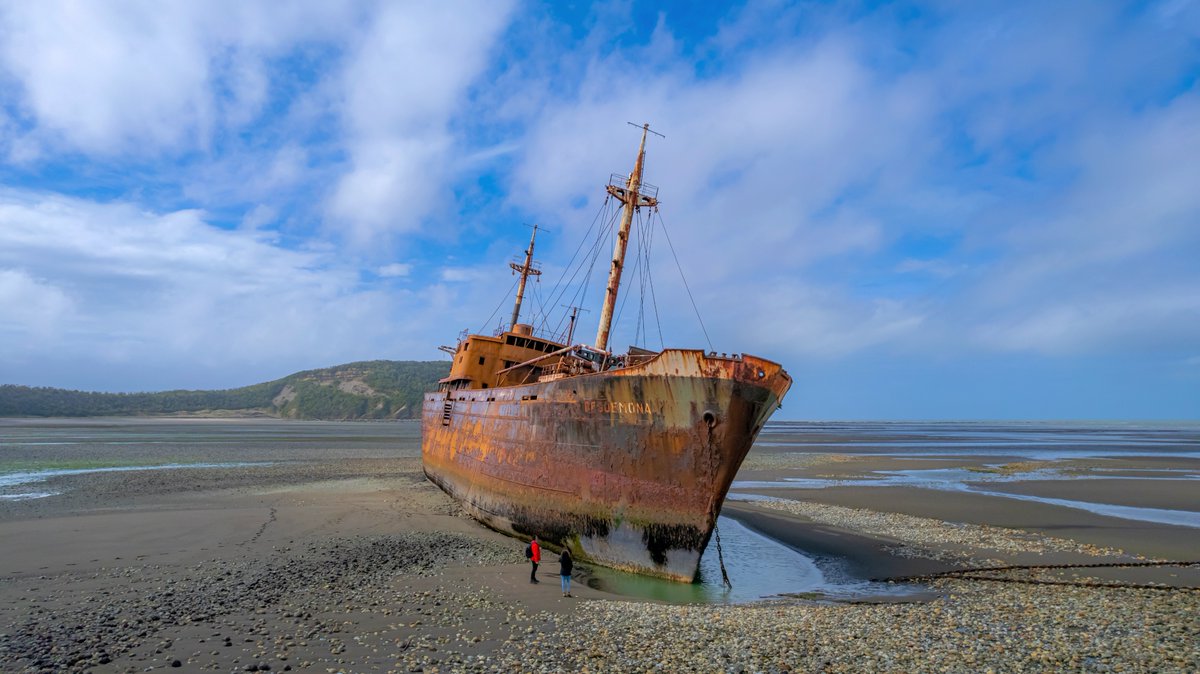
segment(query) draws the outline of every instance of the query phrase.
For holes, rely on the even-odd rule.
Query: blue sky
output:
[[[0,382],[112,391],[237,387],[306,369],[365,359],[437,359],[462,329],[483,329],[513,281],[506,263],[526,246],[530,222],[548,227],[537,248],[546,272],[526,312],[552,314],[551,289],[600,210],[609,174],[630,171],[638,135],[626,122],[648,122],[667,137],[650,139],[645,179],[659,186],[663,221],[716,351],[755,353],[782,362],[797,380],[779,418],[796,419],[951,418],[1200,419],[1200,3],[1171,0],[1145,3],[898,3],[142,2],[0,2]],[[660,234],[654,284],[667,345],[708,348]],[[579,335],[594,335],[601,280],[592,282]],[[615,346],[649,341],[639,338],[632,309],[615,329]]]

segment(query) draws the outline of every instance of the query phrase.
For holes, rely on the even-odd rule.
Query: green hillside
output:
[[[389,419],[415,418],[419,416],[423,392],[434,389],[437,381],[448,374],[450,361],[386,361],[381,360],[351,363],[323,369],[303,371],[278,380],[229,390],[203,391],[182,390],[150,393],[102,393],[74,391],[54,388],[0,385],[0,417],[24,416],[65,417],[171,415],[256,416],[320,420]]]

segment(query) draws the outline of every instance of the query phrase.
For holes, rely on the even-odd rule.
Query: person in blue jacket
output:
[[[570,591],[571,579],[571,575],[573,567],[573,560],[570,552],[568,548],[564,547],[559,559],[560,567],[560,575],[563,594],[564,597],[571,597]]]

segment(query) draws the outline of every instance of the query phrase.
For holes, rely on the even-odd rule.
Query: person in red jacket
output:
[[[530,582],[535,584],[541,582],[536,579],[536,573],[541,556],[540,553],[540,548],[536,536],[534,536],[529,546],[531,554],[529,556],[532,566],[530,580]]]

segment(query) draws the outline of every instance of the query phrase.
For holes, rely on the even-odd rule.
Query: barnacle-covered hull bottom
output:
[[[486,526],[523,538],[533,536],[571,549],[578,559],[619,569],[686,582],[693,581],[730,484],[757,435],[792,383],[779,364],[752,356],[721,357],[692,350],[668,349],[637,365],[522,385],[477,389],[448,390],[425,394],[423,410],[423,460],[425,474]]]

